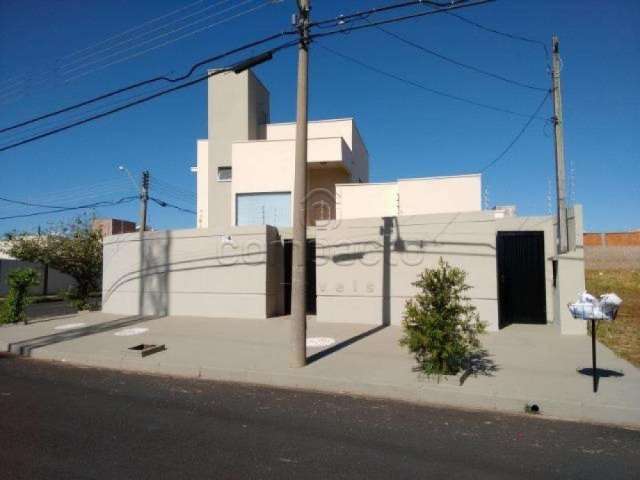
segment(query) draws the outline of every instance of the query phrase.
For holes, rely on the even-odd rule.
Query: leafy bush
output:
[[[0,313],[0,323],[15,323],[23,320],[26,324],[26,319],[25,308],[30,302],[28,291],[29,288],[39,283],[39,277],[37,272],[30,268],[23,268],[11,271],[8,275],[8,279],[9,291],[6,299],[2,306]]]
[[[480,351],[479,333],[484,332],[485,325],[481,322],[474,306],[469,303],[469,299],[465,294],[471,287],[465,283],[467,273],[459,268],[453,267],[440,258],[437,267],[433,269],[426,269],[413,284],[419,289],[419,293],[406,303],[403,324],[404,334],[400,341],[400,345],[408,347],[418,363],[418,369],[429,376],[454,375],[461,371],[472,356]]]
[[[98,289],[102,272],[102,239],[100,231],[92,228],[90,218],[79,217],[69,224],[64,224],[54,227],[44,235],[12,234],[8,237],[9,247],[6,251],[10,256],[25,261],[42,263],[73,277],[76,283],[76,287],[71,294],[73,304],[84,308],[88,303],[89,295]]]

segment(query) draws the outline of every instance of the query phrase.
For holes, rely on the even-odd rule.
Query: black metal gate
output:
[[[523,323],[542,324],[546,323],[545,265],[544,248],[544,233],[531,231],[498,232],[497,239],[497,266],[498,282],[499,326],[502,328],[512,323]]]

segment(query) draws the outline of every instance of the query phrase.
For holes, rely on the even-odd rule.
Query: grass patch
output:
[[[600,321],[598,328],[598,339],[621,357],[640,367],[640,270],[586,270],[586,281],[587,291],[596,296],[606,293],[613,292],[622,298],[623,302],[620,308],[617,319],[612,323]]]

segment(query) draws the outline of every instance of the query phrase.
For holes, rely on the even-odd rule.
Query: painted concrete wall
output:
[[[418,215],[436,213],[473,212],[481,210],[481,174],[469,175],[408,179],[402,179],[398,181],[399,202],[398,207],[398,215]]]
[[[197,140],[197,170],[196,191],[197,215],[196,222],[197,228],[208,228],[209,218],[208,212],[209,208],[209,185],[210,181],[209,166],[208,140]]]
[[[346,167],[349,171],[353,182],[367,182],[369,179],[369,157],[368,152],[353,118],[347,118],[343,119],[333,119],[308,122],[308,139],[316,139],[337,137],[343,139],[351,156],[347,161]],[[266,130],[266,138],[269,140],[295,140],[295,122],[284,123],[268,124]],[[309,159],[311,160],[311,151],[309,151]]]
[[[581,205],[577,205],[567,209],[569,252],[557,256],[557,270],[556,287],[554,301],[556,316],[556,323],[562,334],[587,335],[587,321],[573,319],[569,312],[567,304],[576,301],[577,296],[585,290],[585,272],[583,236],[583,217]],[[554,221],[554,229],[558,226]]]
[[[445,214],[343,220],[316,227],[317,257],[317,317],[319,321],[379,324],[400,324],[406,300],[416,293],[412,283],[425,268],[435,266],[440,257],[454,265],[463,268],[468,274],[467,282],[473,287],[469,294],[483,321],[487,322],[489,330],[498,330],[498,315],[496,261],[496,233],[500,230],[531,230],[545,232],[545,249],[553,249],[553,223],[551,217],[516,217],[497,219],[491,211],[460,214]],[[553,322],[553,276],[551,258],[546,261],[546,297],[548,321]]]
[[[269,120],[269,93],[250,70],[237,74],[230,72],[210,77],[208,81],[208,168],[202,175],[208,183],[207,211],[204,215],[208,218],[207,226],[214,227],[219,226],[224,227],[232,224],[231,209],[231,182],[217,180],[218,167],[231,166],[231,146],[233,142],[264,138],[266,131],[265,125]]]
[[[222,229],[201,229],[147,232],[142,243],[138,234],[117,235],[104,240],[103,295],[103,312],[126,315],[187,315],[211,317],[262,318],[282,313],[284,307],[281,286],[283,280],[281,242],[274,227],[242,227]]]
[[[235,142],[232,147],[232,158],[233,180],[231,184],[231,195],[233,199],[230,206],[232,220],[236,220],[236,195],[244,193],[290,192],[293,202],[294,167],[295,159],[295,140],[282,140]],[[308,181],[307,202],[309,209],[308,224],[314,225],[317,212],[320,219],[329,210],[330,218],[335,218],[335,184],[346,181],[351,178],[345,166],[351,154],[344,140],[340,137],[310,139],[308,149]]]
[[[347,219],[373,217],[397,216],[398,207],[398,186],[396,182],[391,183],[344,184],[336,185],[337,211],[337,219]]]
[[[392,183],[372,184],[348,184],[336,186],[340,214],[338,218],[345,219],[390,216],[421,215],[438,213],[477,212],[481,210],[481,174],[455,176],[408,179],[402,179]]]

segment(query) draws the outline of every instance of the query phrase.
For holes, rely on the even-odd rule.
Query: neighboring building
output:
[[[119,234],[136,232],[136,223],[131,221],[109,218],[95,218],[92,223],[92,228],[95,230],[100,230],[103,237]]]
[[[406,300],[417,292],[412,284],[420,273],[442,258],[468,272],[469,297],[492,332],[511,323],[554,323],[562,333],[586,334],[585,322],[571,319],[566,305],[585,289],[582,241],[582,208],[568,208],[570,252],[558,255],[555,219],[551,216],[517,217],[514,205],[483,211],[480,174],[409,179],[386,183],[369,183],[369,154],[353,118],[308,122],[308,189],[307,308],[321,322],[350,322],[370,324],[400,324]],[[209,78],[209,139],[197,141],[197,229],[145,233],[143,243],[132,234],[107,237],[104,242],[103,311],[111,313],[256,318],[284,315],[290,312],[292,234],[291,230],[295,147],[295,123],[269,123],[269,92],[249,70],[239,74],[227,73]]]

